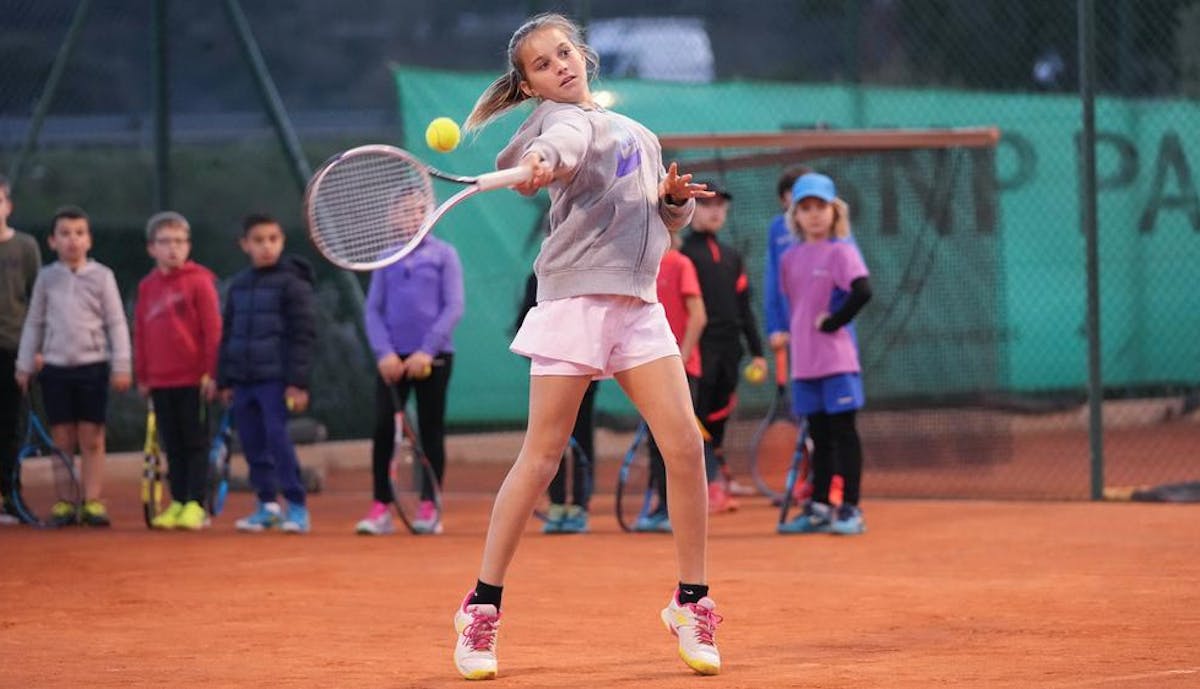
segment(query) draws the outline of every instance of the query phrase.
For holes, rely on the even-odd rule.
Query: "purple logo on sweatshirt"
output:
[[[625,138],[617,152],[616,178],[621,178],[628,175],[638,168],[641,162],[640,149],[638,148],[636,140],[631,133]]]

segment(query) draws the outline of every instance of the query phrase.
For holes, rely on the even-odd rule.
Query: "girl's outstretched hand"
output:
[[[665,176],[659,186],[659,199],[665,198],[669,203],[680,205],[690,198],[710,198],[716,195],[714,192],[707,190],[707,185],[700,183],[693,183],[691,173],[679,174],[677,162],[672,162],[668,168]]]

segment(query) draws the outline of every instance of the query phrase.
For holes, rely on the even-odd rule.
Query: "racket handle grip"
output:
[[[533,173],[529,168],[521,166],[484,174],[478,177],[476,183],[481,191],[486,191],[515,185],[529,180]]]
[[[788,354],[787,347],[782,347],[775,350],[775,372],[777,385],[781,387],[786,385],[790,377],[790,372],[788,366]]]

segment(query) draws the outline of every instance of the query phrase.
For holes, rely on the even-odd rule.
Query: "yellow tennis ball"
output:
[[[743,373],[744,376],[747,381],[752,384],[761,384],[765,379],[765,372],[760,368],[750,364],[745,367]]]
[[[418,379],[425,379],[429,377],[432,373],[432,365],[427,364],[422,371]]]
[[[429,147],[437,151],[445,153],[454,150],[460,142],[461,134],[458,124],[448,117],[438,117],[430,122],[425,133],[426,141]]]

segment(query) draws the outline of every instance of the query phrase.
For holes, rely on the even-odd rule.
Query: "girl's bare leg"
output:
[[[706,584],[706,559],[708,510],[702,439],[699,432],[684,369],[679,356],[668,356],[616,374],[615,377],[647,423],[662,453],[667,473],[668,504],[677,553],[679,581],[697,584]]]
[[[496,496],[489,526],[479,578],[483,582],[497,586],[502,586],[505,574],[537,502],[556,472],[576,418],[577,411],[591,379],[587,376],[532,376],[530,386],[529,421],[523,444],[517,459],[504,480]]]

